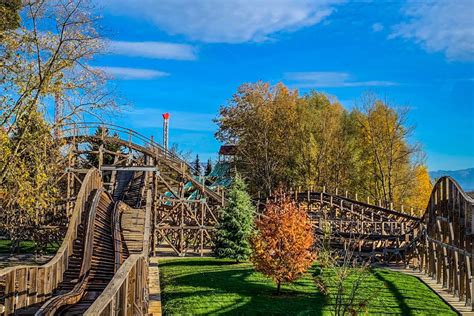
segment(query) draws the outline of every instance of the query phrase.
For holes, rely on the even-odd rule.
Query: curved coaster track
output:
[[[126,128],[95,123],[82,123],[63,127],[62,134],[68,166],[63,177],[67,188],[65,197],[69,226],[57,254],[48,263],[38,266],[16,266],[0,270],[0,315],[142,315],[147,313],[149,299],[148,286],[149,255],[208,255],[212,247],[212,237],[219,210],[226,202],[223,188],[212,186],[203,178],[193,176],[193,170],[183,159],[146,137]],[[329,229],[331,247],[344,251],[350,247],[362,259],[386,263],[400,262],[429,276],[470,309],[474,306],[472,272],[474,268],[473,212],[474,202],[453,179],[444,176],[435,184],[426,211],[421,218],[335,194],[314,191],[292,192],[291,196],[311,216],[316,236],[324,236]]]

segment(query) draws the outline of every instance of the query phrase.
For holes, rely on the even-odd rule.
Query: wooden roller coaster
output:
[[[69,165],[64,176],[67,181],[66,201],[69,224],[60,249],[48,263],[40,266],[17,266],[0,270],[0,315],[147,315],[148,299],[148,254],[205,255],[211,249],[214,228],[219,219],[218,211],[226,202],[223,188],[207,186],[204,179],[192,175],[192,168],[183,160],[146,137],[131,130],[112,125],[84,123],[64,127],[62,133]],[[343,250],[351,246],[362,259],[383,262],[401,262],[430,276],[472,309],[474,288],[472,277],[474,245],[474,200],[464,192],[453,179],[444,176],[435,184],[425,215],[418,217],[335,194],[307,191],[289,193],[299,206],[306,209],[313,222],[315,234],[322,235],[330,230],[332,247]],[[86,156],[97,156],[97,164],[92,166]],[[110,143],[120,150],[111,151]],[[102,132],[95,133],[99,126]]]

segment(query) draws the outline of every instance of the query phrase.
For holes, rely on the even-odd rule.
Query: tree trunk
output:
[[[281,283],[281,281],[277,281],[277,295],[280,295]]]

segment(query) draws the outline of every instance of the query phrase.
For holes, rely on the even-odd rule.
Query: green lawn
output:
[[[20,244],[19,254],[31,254],[35,252],[36,245],[35,242],[31,241],[21,241]],[[0,254],[10,254],[11,245],[11,241],[9,240],[0,240]],[[59,244],[57,245],[51,246],[51,245],[47,247],[45,252],[48,254],[54,254],[58,249],[60,245]]]
[[[283,292],[281,296],[275,296],[276,286],[261,274],[254,272],[250,263],[235,264],[229,261],[210,258],[163,259],[159,265],[160,269],[163,305],[163,312],[168,315],[224,314],[231,315],[331,315],[330,303],[325,296],[318,292],[312,278],[313,269],[306,275],[296,282],[282,287]],[[434,293],[416,278],[387,270],[383,269],[374,269],[370,275],[370,291],[372,299],[369,303],[369,315],[456,315],[453,311]]]

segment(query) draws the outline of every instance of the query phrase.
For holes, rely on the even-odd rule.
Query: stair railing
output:
[[[78,227],[81,222],[83,214],[87,207],[91,193],[102,187],[102,181],[98,170],[94,168],[89,170],[84,179],[76,200],[73,212],[71,216],[66,234],[59,249],[56,254],[48,263],[38,266],[29,266],[23,265],[7,268],[0,270],[0,315],[8,315],[13,314],[18,310],[27,308],[32,305],[38,304],[44,302],[52,296],[53,292],[63,280],[63,273],[68,269],[69,257],[73,254],[74,242],[77,237]]]

